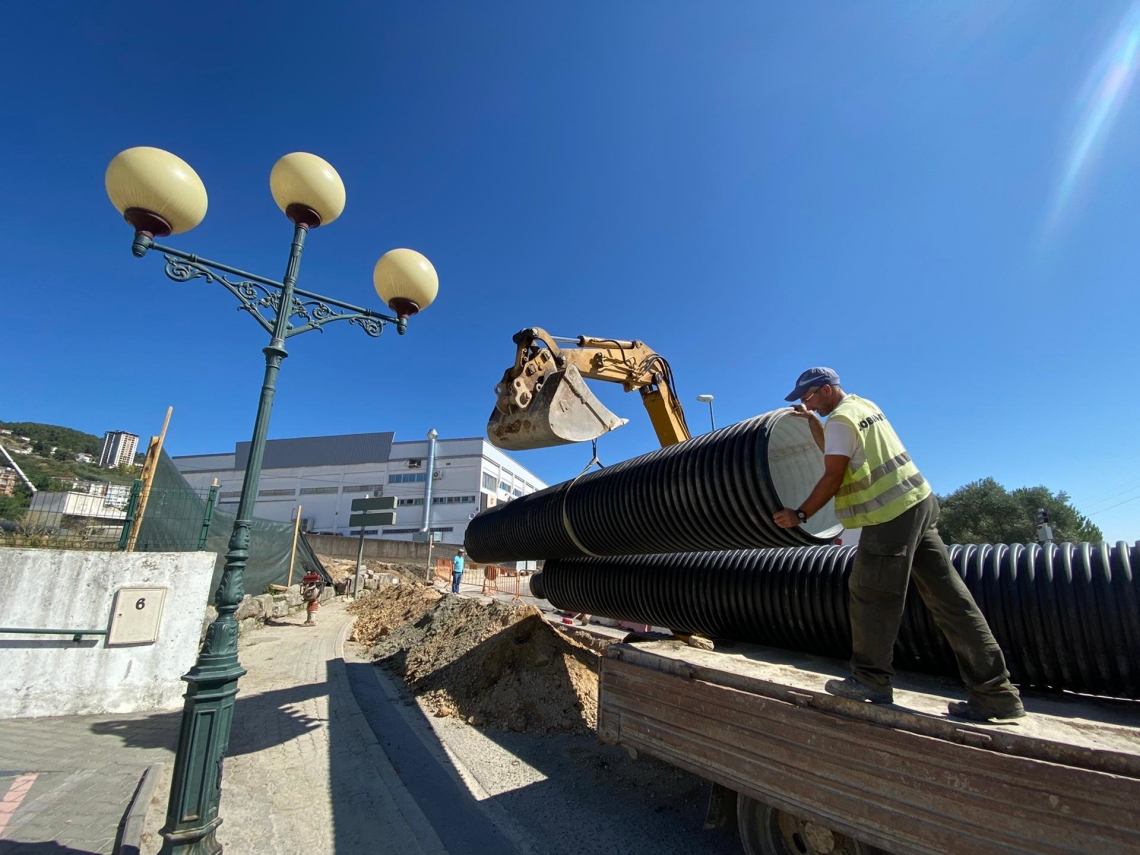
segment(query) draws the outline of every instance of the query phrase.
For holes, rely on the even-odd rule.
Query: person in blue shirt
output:
[[[460,583],[463,575],[466,556],[465,550],[461,547],[454,559],[452,579],[452,592],[458,594],[460,587]]]

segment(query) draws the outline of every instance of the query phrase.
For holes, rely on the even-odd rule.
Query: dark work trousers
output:
[[[936,525],[941,508],[933,494],[892,521],[863,528],[849,584],[849,601],[853,649],[852,664],[854,678],[876,689],[891,685],[893,650],[903,615],[908,582],[913,574],[915,587],[955,654],[961,676],[973,700],[989,709],[1006,710],[1020,705],[1017,690],[1011,685],[1003,654],[977,604],[951,562]]]
[[[462,577],[463,573],[453,573],[452,582],[452,593],[459,593],[460,589],[460,584]]]

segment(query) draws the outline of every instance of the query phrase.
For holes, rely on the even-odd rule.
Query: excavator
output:
[[[539,327],[521,329],[512,339],[517,347],[515,360],[495,388],[497,399],[486,430],[491,443],[502,450],[517,451],[590,441],[629,422],[613,413],[588,389],[585,379],[620,383],[626,392],[638,390],[662,448],[692,438],[673,381],[671,368],[665,359],[642,342],[580,336],[576,338],[555,337]]]

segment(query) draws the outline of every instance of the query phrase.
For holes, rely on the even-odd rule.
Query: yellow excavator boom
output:
[[[557,338],[540,328],[526,328],[512,337],[517,347],[515,360],[495,388],[497,401],[488,424],[488,437],[494,446],[508,450],[523,450],[591,440],[628,422],[609,411],[586,386],[585,379],[620,383],[626,392],[638,390],[662,448],[691,438],[682,407],[675,393],[671,369],[666,360],[642,342],[589,337]]]

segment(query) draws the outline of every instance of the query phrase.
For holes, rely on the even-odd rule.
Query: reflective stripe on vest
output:
[[[874,403],[853,395],[847,395],[830,415],[849,425],[856,433],[866,458],[863,464],[853,471],[849,466],[835,500],[835,513],[845,528],[854,528],[886,522],[897,517],[929,496],[931,489],[911,459],[892,428]]]

